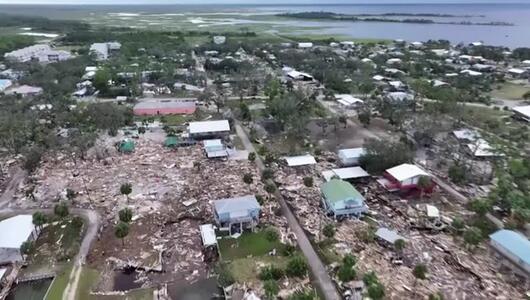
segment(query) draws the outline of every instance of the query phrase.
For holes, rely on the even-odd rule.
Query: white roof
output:
[[[313,43],[311,42],[301,42],[303,43],[298,43],[298,47],[301,48],[309,48],[313,47]]]
[[[480,76],[483,74],[480,72],[471,70],[467,69],[468,70],[464,70],[459,73],[463,74],[467,74],[471,76]]]
[[[522,61],[522,63],[526,65],[530,65],[530,60],[526,60]]]
[[[228,120],[218,120],[214,121],[208,121],[194,122],[190,122],[189,127],[189,133],[193,134],[198,133],[219,132],[230,131],[230,126]]]
[[[389,82],[387,83],[395,88],[398,88],[404,85],[403,84],[401,81],[391,81]]]
[[[445,76],[448,77],[455,77],[459,75],[456,73],[446,73]]]
[[[338,156],[341,158],[358,158],[364,154],[365,153],[364,148],[360,147],[361,148],[354,148],[340,149],[338,152]]]
[[[434,81],[433,79],[433,85],[434,87],[445,86],[449,84],[440,80],[435,79]]]
[[[13,217],[0,221],[0,248],[12,248],[19,249],[24,242],[28,240],[35,228],[34,224],[32,222],[32,215],[18,215]]]
[[[3,278],[5,273],[6,273],[7,269],[8,268],[0,268],[0,280]]]
[[[376,230],[376,236],[388,242],[393,244],[395,241],[400,239],[405,240],[402,236],[399,235],[396,231],[385,228],[383,227]]]
[[[432,205],[427,204],[426,207],[427,212],[427,216],[432,218],[436,218],[440,217],[440,213],[438,208]]]
[[[473,141],[479,138],[480,138],[480,133],[477,132],[477,131],[469,129],[464,129],[460,130],[457,130],[453,131],[453,133],[457,139],[462,140],[469,140]]]
[[[507,71],[510,73],[519,74],[523,74],[527,71],[522,69],[516,68],[511,68]]]
[[[358,103],[364,103],[364,101],[362,99],[356,98],[351,95],[347,94],[337,94],[336,93],[335,98],[338,102],[347,106],[352,105]]]
[[[361,178],[370,176],[365,170],[360,167],[350,167],[346,168],[342,168],[334,169],[322,172],[322,175],[326,181],[328,181],[335,176],[339,177],[339,178],[344,180],[349,179]]]
[[[405,92],[392,92],[388,94],[388,97],[395,101],[402,101],[407,100],[411,100],[415,97],[413,95]]]
[[[490,157],[503,156],[502,154],[498,153],[496,153],[495,149],[486,141],[483,139],[477,139],[476,142],[468,144],[467,146],[471,152],[475,157]]]
[[[372,77],[373,80],[380,81],[384,79],[385,77],[380,75],[376,75]]]
[[[210,147],[219,146],[223,146],[221,139],[213,139],[209,140],[205,140],[203,141],[204,147]]]
[[[203,245],[206,247],[217,244],[217,240],[214,228],[212,224],[203,224],[205,225],[200,225],[200,229]]]
[[[522,106],[514,107],[513,109],[514,111],[519,113],[529,118],[530,118],[530,105],[526,105],[528,106]]]
[[[296,78],[303,77],[314,78],[310,74],[302,72],[296,71],[297,70],[293,70],[289,72],[288,71],[287,76],[288,76],[292,78]]]
[[[306,155],[299,156],[285,157],[286,163],[287,161],[288,166],[296,166],[311,165],[316,164],[316,162],[315,158],[311,155],[308,154]]]
[[[399,181],[402,181],[419,176],[429,176],[429,174],[417,166],[413,164],[403,164],[386,170],[386,172]]]

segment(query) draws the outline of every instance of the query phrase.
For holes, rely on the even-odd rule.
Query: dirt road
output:
[[[311,272],[317,284],[326,300],[339,300],[341,298],[337,291],[333,282],[326,269],[326,268],[313,248],[307,236],[298,222],[296,218],[286,203],[281,194],[277,191],[275,196],[281,207],[283,215],[285,216],[292,231],[295,233],[297,240],[299,246],[307,260],[311,270]],[[236,131],[244,146],[247,151],[257,153],[253,145],[250,141],[246,133],[239,123],[235,124]],[[266,168],[258,155],[255,159],[259,169],[262,171]]]

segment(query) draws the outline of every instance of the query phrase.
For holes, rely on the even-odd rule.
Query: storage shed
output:
[[[369,209],[364,202],[364,197],[349,183],[345,181],[337,179],[332,179],[321,186],[322,201],[323,205],[327,212],[335,217],[340,217],[344,216],[349,217],[359,217]]]
[[[530,276],[530,241],[524,236],[512,230],[501,229],[490,235],[490,244],[492,248],[513,264],[525,272],[527,276]]]
[[[362,148],[353,148],[341,149],[338,151],[338,155],[340,162],[341,166],[354,166],[359,164],[359,160],[361,156],[365,154],[365,150],[361,147]]]

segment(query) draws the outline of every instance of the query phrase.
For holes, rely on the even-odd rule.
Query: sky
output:
[[[151,4],[191,4],[195,5],[200,4],[324,4],[325,2],[337,4],[380,4],[420,3],[505,3],[530,3],[530,0],[444,0],[331,0],[327,1],[319,0],[237,0],[0,0],[0,4],[54,4],[58,5],[63,4],[77,4],[112,5]]]

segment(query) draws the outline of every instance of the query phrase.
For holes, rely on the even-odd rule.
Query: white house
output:
[[[308,49],[313,47],[313,43],[311,42],[302,42],[298,43],[298,48],[303,49]]]
[[[513,110],[515,114],[515,116],[525,121],[530,122],[530,105],[526,105],[528,106],[522,106],[514,107]]]
[[[287,157],[283,158],[286,160],[288,166],[293,167],[309,165],[313,165],[317,163],[316,162],[315,158],[311,155],[307,154],[308,155],[295,156]]]
[[[293,80],[302,81],[312,81],[314,80],[313,76],[307,73],[301,72],[294,70],[291,71],[287,73],[287,77]]]
[[[38,237],[39,231],[33,223],[32,215],[18,215],[13,217],[0,221],[0,264],[23,261],[23,257],[20,249],[23,243],[27,241],[33,241]]]
[[[90,50],[89,51],[95,55],[97,60],[106,60],[108,59],[112,52],[117,51],[121,49],[121,43],[117,42],[107,42],[103,43],[95,43],[90,46]]]
[[[512,76],[513,77],[520,77],[525,75],[526,73],[527,75],[527,70],[523,69],[515,68],[511,68],[507,70],[508,74]]]
[[[0,92],[3,92],[4,91],[12,85],[12,81],[10,80],[4,79],[0,79]]]
[[[214,36],[213,38],[213,42],[218,45],[224,44],[226,41],[226,37],[224,36]]]
[[[45,44],[38,44],[20,49],[4,54],[5,59],[10,60],[18,62],[27,62],[32,60],[36,60],[42,63],[48,63],[62,61],[72,58],[71,52],[60,50],[56,50],[52,49],[49,45]]]
[[[366,153],[363,147],[359,148],[352,148],[342,149],[338,150],[338,157],[340,161],[341,166],[351,166],[358,165],[359,163],[359,158]]]
[[[7,90],[5,92],[6,95],[19,95],[23,97],[34,96],[42,94],[43,90],[41,87],[37,87],[26,85],[21,85],[23,86],[14,87]]]
[[[188,132],[191,137],[221,136],[224,135],[229,134],[230,130],[230,126],[228,120],[217,120],[213,121],[190,122],[188,128]]]
[[[353,95],[345,94],[336,94],[335,96],[335,100],[341,104],[347,107],[350,107],[362,104],[365,102],[363,100],[352,96]]]

